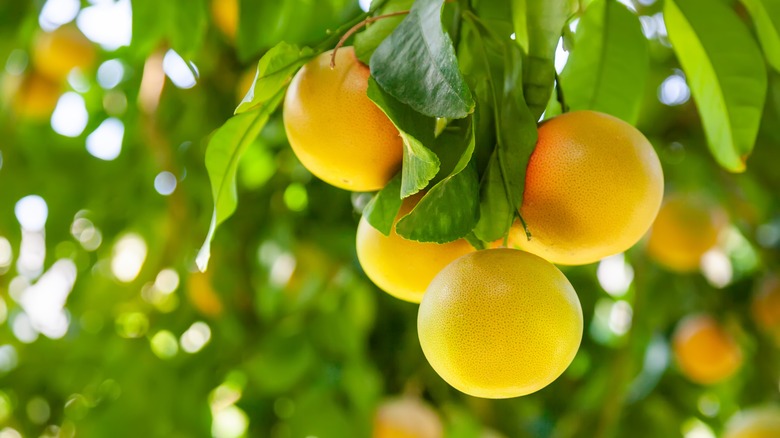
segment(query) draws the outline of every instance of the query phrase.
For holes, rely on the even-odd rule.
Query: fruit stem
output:
[[[344,33],[333,50],[331,56],[330,67],[331,69],[335,68],[335,62],[337,51],[345,44],[346,40],[363,27],[374,22],[387,18],[408,14],[410,10],[403,10],[367,18],[357,23]]]

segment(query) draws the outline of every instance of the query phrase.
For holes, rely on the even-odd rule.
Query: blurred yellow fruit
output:
[[[674,271],[683,272],[695,271],[699,269],[701,257],[708,251],[716,246],[720,234],[727,224],[727,218],[725,212],[702,197],[687,195],[672,195],[667,198],[662,206],[649,234],[647,249],[648,254],[660,264]]]
[[[285,97],[283,111],[284,124],[290,144],[297,157],[306,168],[317,177],[334,186],[351,191],[372,191],[381,189],[400,168],[403,155],[402,143],[398,131],[387,117],[366,95],[370,69],[357,59],[352,47],[343,47],[337,53],[335,69],[330,67],[331,52],[325,52],[302,67],[293,78]]]
[[[780,406],[775,405],[748,409],[738,413],[731,418],[728,423],[723,438],[780,438]]]
[[[213,21],[216,27],[233,42],[235,40],[237,33],[239,17],[239,0],[211,0],[211,9]]]
[[[583,329],[583,317],[579,300],[569,281],[554,265],[532,254],[512,249],[489,249],[468,254],[456,260],[437,275],[424,295],[418,314],[418,335],[424,354],[435,371],[452,386],[469,395],[487,398],[505,398],[521,396],[540,390],[559,377],[572,361],[579,347]]]
[[[625,251],[632,246],[646,233],[657,213],[661,203],[664,185],[662,169],[657,155],[649,141],[633,126],[610,115],[592,111],[576,111],[563,114],[545,122],[538,128],[538,140],[527,167],[521,213],[531,233],[531,240],[527,239],[519,225],[510,235],[510,244],[537,255],[553,263],[565,265],[581,265],[595,262],[605,257]]]
[[[775,275],[770,275],[761,281],[752,301],[752,313],[756,323],[763,329],[775,335],[780,339],[780,279]]]
[[[223,313],[223,305],[219,296],[215,291],[211,283],[211,274],[197,272],[189,275],[187,282],[187,295],[194,308],[199,312],[205,316],[217,318]]]
[[[405,239],[395,233],[395,224],[390,235],[386,236],[371,226],[363,216],[358,226],[356,242],[358,259],[367,276],[380,288],[397,298],[416,303],[420,302],[426,289],[435,276],[446,266],[457,258],[475,250],[470,244],[462,239],[445,244],[423,243]],[[416,195],[404,200],[396,220],[410,212],[423,195]]]
[[[380,405],[374,417],[372,438],[442,438],[444,434],[441,421],[437,413],[429,406],[418,398],[406,397],[387,401]]]
[[[692,381],[702,384],[711,384],[719,382],[731,376],[738,370],[742,363],[742,353],[738,344],[712,317],[705,315],[693,315],[685,318],[678,325],[673,336],[673,350],[681,372]]]
[[[256,68],[252,68],[247,70],[240,75],[236,90],[236,96],[239,103],[243,100],[247,93],[253,85],[256,74]]]
[[[13,111],[19,116],[23,118],[38,120],[47,119],[52,113],[56,105],[61,94],[61,86],[48,78],[36,72],[31,72],[23,78],[16,89],[13,93]]]
[[[91,69],[96,60],[96,52],[95,45],[90,41],[73,25],[65,25],[51,32],[40,33],[35,40],[32,56],[35,69],[55,81],[64,81],[72,69],[78,68],[84,71]]]

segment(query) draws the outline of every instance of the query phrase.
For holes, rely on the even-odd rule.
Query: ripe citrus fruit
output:
[[[521,396],[534,392],[550,384],[569,366],[579,347],[583,329],[583,317],[579,300],[569,281],[555,266],[540,257],[518,250],[501,248],[474,252],[457,259],[437,275],[424,295],[418,314],[418,334],[423,352],[434,370],[453,387],[469,395],[487,398],[505,398]]]
[[[780,406],[775,405],[749,409],[738,413],[729,420],[723,438],[776,438],[780,437]]]
[[[765,278],[761,281],[752,301],[752,313],[755,321],[759,327],[777,336],[780,341],[780,278],[774,275]]]
[[[676,359],[682,373],[692,381],[702,384],[712,384],[723,380],[734,374],[741,365],[742,361],[742,353],[738,344],[712,317],[704,315],[694,315],[685,318],[678,325],[673,336],[673,348]]]
[[[718,236],[727,224],[727,219],[724,212],[701,197],[689,195],[672,195],[665,200],[651,229],[648,240],[647,250],[649,255],[657,262],[674,271],[683,272],[695,271],[699,268],[701,257],[717,244]]]
[[[394,225],[390,235],[386,236],[371,226],[363,216],[358,226],[356,242],[358,260],[367,276],[380,288],[397,298],[416,303],[420,302],[428,286],[435,276],[451,262],[462,255],[474,251],[473,247],[463,239],[443,244],[418,242],[406,239],[396,234]],[[410,212],[422,196],[416,195],[404,200],[400,211],[396,220]]]
[[[221,32],[231,40],[235,40],[238,28],[239,14],[239,0],[211,0],[211,11],[214,24]]]
[[[403,154],[402,143],[397,130],[386,116],[366,95],[370,68],[358,61],[352,47],[344,47],[337,52],[335,69],[330,68],[331,52],[323,53],[308,63],[297,72],[290,85],[285,98],[283,110],[284,123],[289,141],[293,150],[303,165],[316,176],[334,186],[353,191],[373,191],[382,188],[400,168]]]
[[[35,119],[46,119],[51,115],[57,103],[61,93],[61,86],[50,79],[36,72],[32,72],[24,77],[18,87],[14,92],[13,101],[13,109],[16,114],[24,118]]]
[[[646,233],[658,211],[662,199],[664,183],[660,162],[652,146],[639,131],[627,123],[612,116],[592,111],[577,111],[563,114],[545,122],[539,127],[537,144],[528,163],[521,213],[531,233],[531,240],[527,239],[521,227],[517,226],[510,234],[511,244],[557,264],[570,265],[587,264],[624,251],[636,243]]]
[[[387,401],[380,405],[375,415],[373,425],[373,438],[440,438],[444,436],[442,423],[436,412],[429,406],[420,400],[410,397],[406,397]]]
[[[37,71],[55,81],[63,81],[72,70],[77,67],[83,70],[88,70],[94,65],[96,58],[95,46],[74,26],[66,25],[53,31],[40,34],[35,41],[32,56],[34,65]]]

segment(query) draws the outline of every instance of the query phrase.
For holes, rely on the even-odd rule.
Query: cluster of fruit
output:
[[[551,383],[568,367],[578,350],[584,328],[580,302],[568,279],[552,264],[575,265],[588,264],[629,249],[649,230],[661,205],[664,188],[661,164],[651,144],[637,129],[615,117],[591,111],[569,112],[544,122],[538,129],[538,141],[528,164],[521,212],[531,236],[520,222],[514,225],[508,239],[508,248],[499,248],[504,242],[495,242],[490,249],[476,251],[464,239],[444,244],[415,242],[398,236],[393,229],[388,237],[376,230],[363,217],[357,231],[357,256],[368,277],[385,291],[403,300],[419,303],[418,334],[424,354],[437,373],[452,386],[468,394],[488,398],[508,398],[532,393]],[[401,168],[405,147],[395,126],[366,95],[370,70],[357,59],[352,48],[346,47],[337,51],[334,68],[330,67],[331,52],[321,54],[300,69],[290,84],[283,106],[284,125],[293,151],[309,171],[329,184],[352,191],[380,190]],[[398,218],[408,213],[420,198],[421,194],[404,199]]]
[[[31,53],[32,67],[22,76],[8,77],[5,83],[7,87],[2,93],[9,96],[8,101],[12,102],[14,113],[21,117],[34,120],[45,119],[51,115],[65,87],[68,76],[75,67],[84,72],[92,68],[97,60],[95,46],[73,25],[67,25],[50,32],[42,32],[35,38]]]

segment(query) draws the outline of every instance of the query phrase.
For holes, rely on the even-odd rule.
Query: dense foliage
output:
[[[754,302],[759,293],[780,288],[770,276],[780,269],[780,129],[780,10],[773,0],[553,0],[397,0],[375,1],[367,13],[351,0],[171,0],[95,1],[37,0],[0,2],[0,269],[0,436],[210,436],[337,437],[370,436],[376,407],[388,397],[423,397],[441,416],[447,437],[597,437],[720,436],[728,420],[741,409],[780,402],[780,334],[777,298]],[[355,231],[362,212],[376,229],[388,232],[404,197],[427,188],[427,196],[397,226],[399,235],[440,243],[465,237],[477,247],[506,236],[522,199],[525,169],[537,138],[536,121],[581,108],[606,112],[637,126],[651,141],[663,165],[667,194],[682,194],[712,208],[721,219],[672,232],[667,246],[714,226],[712,243],[702,236],[704,255],[681,270],[648,252],[646,242],[597,264],[562,268],[581,300],[586,331],[570,368],[546,389],[524,397],[499,401],[468,397],[447,385],[424,360],[416,332],[417,306],[384,294],[365,277],[355,257]],[[322,183],[301,166],[288,145],[279,108],[292,75],[313,57],[336,46],[344,33],[368,17],[407,11],[363,26],[347,42],[371,69],[368,95],[392,120],[404,140],[403,169],[379,194],[346,192]],[[718,383],[691,381],[674,357],[677,322],[697,312],[710,314],[741,349],[741,367]],[[77,28],[93,42],[46,43],[48,32]]]

